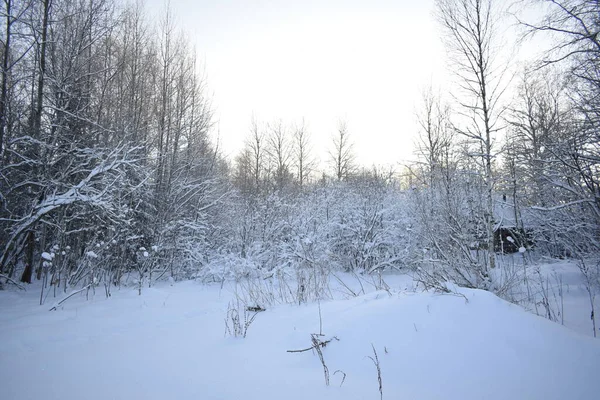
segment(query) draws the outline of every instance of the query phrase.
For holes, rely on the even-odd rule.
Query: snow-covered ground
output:
[[[544,258],[528,260],[526,271],[523,267],[523,258],[517,253],[499,259],[499,267],[496,271],[496,275],[512,275],[512,277],[500,279],[512,281],[511,290],[506,295],[513,301],[535,314],[549,318],[575,331],[585,335],[593,336],[593,327],[591,317],[590,293],[587,291],[584,277],[575,261]],[[596,313],[600,310],[600,280],[591,286]],[[589,261],[589,265],[595,267],[597,260]],[[597,335],[600,336],[600,326],[597,326]],[[598,323],[598,315],[595,319]]]
[[[164,283],[146,290],[139,297],[135,288],[123,288],[107,300],[101,290],[87,301],[84,294],[74,296],[53,312],[48,311],[52,302],[39,307],[39,294],[33,286],[26,293],[9,290],[0,293],[0,398],[5,399],[315,399],[380,399],[377,370],[371,358],[376,350],[380,365],[383,399],[591,399],[600,397],[600,341],[526,311],[487,292],[461,289],[462,296],[418,292],[405,277],[393,276],[386,279],[392,291],[377,291],[365,282],[366,294],[353,297],[340,285],[332,291],[338,299],[302,305],[277,304],[258,314],[248,329],[246,339],[225,335],[225,322],[228,308],[236,290],[230,285],[204,285],[196,282]],[[310,348],[311,335],[321,330],[325,341],[337,336],[322,351],[330,376],[330,386],[325,385],[323,366],[314,350],[291,354],[286,351]]]

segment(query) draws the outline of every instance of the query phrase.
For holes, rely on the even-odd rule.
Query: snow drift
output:
[[[259,314],[249,328],[246,339],[224,337],[224,319],[232,293],[226,289],[187,282],[146,290],[142,297],[133,291],[122,291],[108,300],[97,296],[89,301],[77,296],[52,313],[36,305],[34,293],[0,292],[0,397],[7,399],[307,399],[376,399],[380,397],[373,351],[377,351],[381,370],[383,399],[592,399],[600,394],[600,342],[533,315],[486,292],[474,290],[461,290],[462,296],[404,291],[396,293],[376,292],[353,298],[299,306],[279,305]],[[286,351],[310,347],[310,333],[318,333],[321,328],[325,339],[338,337],[321,350],[330,374],[330,386],[325,385],[322,365],[314,351],[290,354]]]

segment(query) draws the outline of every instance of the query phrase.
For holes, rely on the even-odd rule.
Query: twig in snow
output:
[[[342,386],[346,378],[346,373],[340,370],[336,370],[334,373],[334,375],[338,373],[339,371],[342,375],[343,373],[342,381],[341,379],[340,387]]]
[[[373,344],[372,343],[373,354],[374,352],[374,357],[369,356],[370,360],[371,359],[375,366],[377,370],[378,382],[379,386],[380,398],[381,400],[383,399],[382,380],[380,364],[377,353]]]
[[[332,275],[353,297],[357,297],[359,295],[353,291],[343,280],[333,273],[332,274]]]
[[[86,290],[90,288],[92,284],[91,283],[79,290],[75,291],[71,293],[63,299],[57,303],[53,307],[48,310],[50,311],[57,310],[58,306],[59,306],[71,297]]]
[[[329,371],[324,360],[324,357],[321,349],[324,345],[317,337],[317,335],[313,334],[311,334],[311,340],[323,367],[326,386],[329,386]]]
[[[296,353],[303,352],[315,349],[323,367],[325,380],[326,385],[329,386],[329,371],[324,359],[323,353],[321,348],[324,347],[333,340],[339,341],[339,339],[335,336],[330,339],[325,341],[321,341],[318,337],[321,336],[318,334],[311,334],[311,338],[312,346],[308,348],[299,350],[287,350],[287,352],[292,353]],[[342,384],[345,379],[346,374],[341,371],[344,375],[344,377],[342,380]]]
[[[339,339],[335,336],[330,339],[325,341],[318,341],[318,346],[320,347],[324,347],[329,343],[334,340],[339,341]],[[288,353],[297,353],[309,351],[315,348],[315,344],[313,342],[313,346],[312,346],[308,348],[296,350],[287,350]]]
[[[319,336],[323,336],[322,329],[322,316],[321,311],[320,300],[318,301],[319,319]]]
[[[16,286],[18,288],[22,290],[26,291],[26,288],[20,284],[9,277],[3,274],[0,274],[0,278],[3,278],[7,281],[5,282],[9,282]]]
[[[230,302],[228,308],[225,320],[225,335],[229,334],[235,337],[241,337],[246,338],[249,327],[253,322],[259,312],[266,311],[259,306],[255,307],[247,307],[242,310],[238,302],[237,307]],[[243,315],[243,321],[240,319]],[[256,309],[260,309],[260,311],[256,311]],[[230,324],[231,321],[231,328]]]

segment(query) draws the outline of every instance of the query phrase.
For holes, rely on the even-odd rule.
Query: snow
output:
[[[86,254],[88,257],[93,259],[98,258],[97,252],[96,254],[94,251],[87,251]]]
[[[581,334],[592,335],[592,325],[590,317],[591,309],[589,295],[585,286],[585,278],[573,261],[565,260],[552,260],[530,268],[526,279],[530,282],[530,291],[533,297],[532,302],[523,301],[521,305],[537,315],[545,315],[543,304],[543,286],[548,291],[548,302],[558,322]],[[596,296],[594,302],[596,310],[600,309],[600,296]],[[563,294],[562,300],[560,294]],[[597,334],[600,335],[600,329]]]
[[[44,260],[48,261],[52,261],[54,257],[53,254],[46,252],[42,252],[41,257]]]
[[[140,297],[133,288],[123,288],[107,300],[100,288],[86,300],[85,291],[66,301],[54,312],[38,305],[39,292],[0,291],[0,397],[8,399],[199,399],[379,399],[376,369],[369,357],[374,346],[381,364],[384,399],[586,399],[597,398],[600,391],[600,342],[530,313],[487,292],[461,289],[461,295],[445,295],[415,291],[405,277],[387,277],[392,292],[374,291],[358,297],[346,297],[344,287],[332,287],[337,299],[313,304],[267,306],[267,311],[258,313],[245,339],[224,336],[226,311],[236,292],[234,284],[204,285],[195,282],[167,283],[143,291]],[[331,386],[325,386],[322,365],[314,352],[290,353],[286,351],[310,347],[310,334],[320,332],[319,312],[322,316],[323,339],[338,337],[322,350],[331,376]],[[339,370],[346,374],[345,382],[339,387],[343,375]]]

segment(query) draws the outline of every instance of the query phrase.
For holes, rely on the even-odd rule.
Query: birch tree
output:
[[[497,24],[499,16],[496,4],[493,0],[436,0],[438,17],[446,35],[445,40],[448,51],[462,96],[457,96],[462,120],[456,127],[457,131],[471,142],[473,146],[469,153],[479,165],[484,179],[486,194],[484,211],[485,237],[487,252],[487,260],[482,266],[481,272],[484,279],[490,278],[487,268],[494,268],[496,264],[494,249],[494,180],[493,165],[495,154],[494,143],[495,135],[500,128],[499,119],[502,110],[499,102],[504,88],[502,80],[503,70],[497,59],[498,53],[496,42],[499,34]]]

